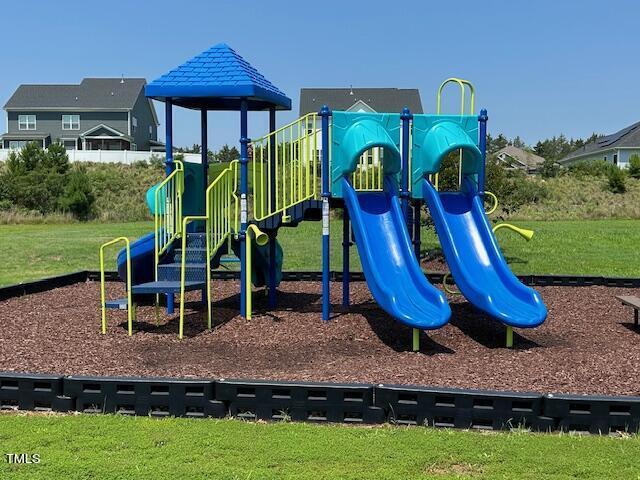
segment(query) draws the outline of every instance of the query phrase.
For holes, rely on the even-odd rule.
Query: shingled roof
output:
[[[560,160],[560,163],[569,162],[575,160],[580,157],[587,156],[602,151],[618,148],[640,148],[640,121],[613,134],[599,137],[594,141],[586,144],[582,147],[572,152],[566,157]]]
[[[291,110],[291,101],[285,94],[269,81],[242,57],[226,44],[220,43],[196,56],[150,83],[145,90],[146,96],[163,101],[170,97],[174,104],[189,108],[207,108],[211,110],[239,110],[241,99],[247,99],[250,110],[262,110],[272,107],[283,110]]]
[[[421,114],[423,110],[420,95],[418,89],[380,88],[302,88],[300,94],[300,116],[313,112],[318,112],[324,103],[334,110],[346,111],[359,102],[363,102],[376,112],[400,112],[406,105],[412,113]]]
[[[147,81],[142,78],[84,78],[80,84],[28,84],[20,85],[4,106],[4,110],[30,109],[80,110],[85,109],[124,110],[133,109],[137,99]]]

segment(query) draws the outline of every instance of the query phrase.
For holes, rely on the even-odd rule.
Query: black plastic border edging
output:
[[[228,416],[252,420],[283,421],[287,420],[324,423],[425,425],[437,427],[503,430],[514,428],[528,428],[535,431],[577,431],[603,434],[621,431],[635,433],[640,429],[640,397],[612,397],[453,389],[395,385],[345,384],[247,380],[216,380],[114,377],[69,377],[38,374],[0,373],[0,410],[24,410],[91,413],[116,413],[126,415],[163,417],[220,418]]]
[[[630,288],[640,288],[640,278],[585,276],[557,275],[521,275],[517,277],[525,284],[531,286],[569,286],[573,287],[588,286],[600,286]],[[95,271],[78,271],[71,273],[50,277],[35,281],[0,287],[0,301],[11,298],[45,291],[87,281],[99,281],[101,272]],[[321,281],[323,273],[316,271],[284,271],[283,276],[283,281]],[[234,271],[213,271],[212,280],[239,280],[239,272]],[[441,284],[445,273],[435,272],[427,272],[426,276],[432,284]],[[364,276],[362,272],[351,272],[350,277],[353,282],[364,281]],[[104,274],[107,281],[119,281],[117,272],[109,271]],[[337,282],[342,281],[342,272],[331,271],[331,281]]]
[[[640,288],[640,278],[591,276],[565,275],[517,275],[524,284],[531,286],[600,286],[634,288]],[[322,271],[283,271],[283,281],[322,281]],[[238,280],[241,272],[218,270],[212,272],[212,280]],[[427,277],[432,284],[441,284],[445,274],[440,272],[425,272]],[[99,272],[95,271],[77,272],[86,274],[86,280],[99,281]],[[365,280],[363,272],[350,272],[350,279],[355,282]],[[331,281],[342,281],[343,276],[341,271],[331,271]],[[107,281],[119,280],[116,272],[106,272]]]

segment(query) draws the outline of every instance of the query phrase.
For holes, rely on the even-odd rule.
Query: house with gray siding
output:
[[[630,157],[634,155],[640,155],[640,121],[613,134],[599,137],[594,141],[586,144],[559,161],[560,164],[567,166],[584,161],[603,160],[624,169],[628,167]]]
[[[37,142],[45,148],[54,143],[61,143],[69,150],[157,150],[165,148],[157,139],[158,121],[153,102],[144,95],[145,78],[84,78],[80,84],[50,85],[20,85],[4,106],[7,116],[7,132],[0,137],[2,149],[21,149],[27,142]]]

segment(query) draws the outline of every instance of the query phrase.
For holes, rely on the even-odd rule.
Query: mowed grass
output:
[[[253,423],[231,420],[160,419],[106,415],[42,416],[0,415],[0,453],[38,453],[42,461],[36,465],[10,465],[3,460],[0,464],[0,477],[16,479],[47,479],[60,478],[81,479],[150,478],[229,479],[403,479],[414,478],[447,479],[459,478],[488,479],[502,478],[525,479],[553,478],[558,479],[631,479],[640,476],[640,437],[617,438],[597,436],[543,435],[524,432],[494,434],[415,427],[353,427],[282,423]]]
[[[638,256],[640,241],[640,221],[628,220],[575,221],[529,221],[513,222],[518,226],[533,229],[536,233],[529,243],[513,232],[502,230],[497,233],[499,242],[507,259],[516,273],[593,275],[635,277],[640,276],[640,260]],[[22,282],[83,269],[99,269],[98,250],[101,244],[117,236],[127,236],[134,239],[152,230],[152,222],[130,223],[92,223],[24,225],[0,225],[0,285]],[[298,228],[281,228],[278,238],[285,249],[285,270],[321,270],[321,222],[304,222]],[[331,269],[338,270],[342,268],[342,220],[333,220],[331,225],[332,239]],[[423,229],[423,253],[437,254],[440,247],[435,233],[431,230]],[[356,247],[351,249],[351,270],[360,270],[360,265]],[[115,246],[109,250],[107,268],[114,269]]]

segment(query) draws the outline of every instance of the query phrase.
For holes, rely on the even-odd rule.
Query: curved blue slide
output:
[[[444,294],[428,282],[416,259],[402,213],[395,186],[390,178],[385,177],[385,192],[371,192],[357,193],[346,179],[342,180],[343,196],[352,224],[355,238],[363,269],[369,288],[374,298],[382,308],[400,322],[417,329],[437,329],[446,324],[450,317],[451,311]]]
[[[509,268],[500,250],[484,210],[483,203],[474,185],[469,179],[465,179],[463,192],[438,192],[427,180],[423,178],[423,194],[435,224],[435,228],[448,264],[457,285],[463,295],[476,307],[509,326],[525,328],[533,328],[543,323],[547,315],[547,311],[538,292],[522,284]]]

